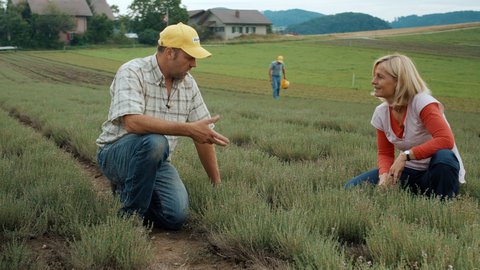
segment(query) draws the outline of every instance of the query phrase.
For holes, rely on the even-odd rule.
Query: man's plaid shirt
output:
[[[193,77],[189,74],[182,80],[174,80],[170,97],[168,97],[165,82],[165,78],[161,72],[156,59],[156,55],[152,55],[144,58],[140,58],[129,61],[120,67],[110,87],[111,99],[111,103],[107,121],[102,124],[102,133],[96,141],[97,145],[101,147],[105,145],[116,141],[123,136],[127,134],[122,120],[122,116],[130,114],[143,114],[170,121],[183,122],[192,122],[208,118],[210,118],[210,114],[204,102],[198,87]],[[170,153],[173,153],[178,140],[178,136],[166,136],[168,140],[170,149]]]

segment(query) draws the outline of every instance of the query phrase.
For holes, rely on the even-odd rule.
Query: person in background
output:
[[[444,115],[444,109],[441,103],[431,96],[430,91],[418,72],[413,62],[406,56],[398,54],[383,56],[374,62],[373,69],[373,75],[372,84],[374,88],[373,94],[383,101],[374,111],[371,123],[377,130],[377,148],[378,168],[372,170],[359,175],[347,182],[345,186],[346,189],[364,182],[385,186],[390,186],[400,182],[401,186],[408,189],[417,194],[424,194],[428,196],[438,196],[442,198],[451,198],[459,193],[459,184],[465,182],[465,172],[462,161],[456,146],[453,133]],[[395,158],[395,149],[400,150]]]
[[[273,96],[274,99],[279,99],[280,97],[280,92],[282,76],[283,73],[283,78],[286,79],[286,72],[285,65],[283,61],[283,56],[278,56],[276,60],[271,63],[269,67],[269,79],[271,83],[272,86]]]
[[[184,136],[192,138],[202,164],[211,182],[216,185],[221,183],[214,145],[226,146],[229,142],[228,138],[216,132],[213,128],[215,123],[219,120],[219,116],[211,117],[196,83],[189,71],[196,66],[196,59],[206,58],[212,55],[201,46],[197,32],[190,26],[180,23],[167,27],[161,32],[156,53],[148,57],[135,59],[123,64],[117,72],[110,88],[111,102],[107,121],[103,123],[101,133],[96,142],[98,146],[97,158],[98,164],[103,173],[115,186],[122,205],[119,214],[129,216],[137,213],[147,223],[157,227],[174,230],[180,229],[186,220],[188,207],[188,196],[187,191],[176,169],[170,162],[179,136]]]

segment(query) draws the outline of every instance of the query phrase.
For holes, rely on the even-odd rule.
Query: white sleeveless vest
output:
[[[442,104],[430,95],[425,93],[421,93],[414,96],[413,100],[408,104],[407,113],[405,119],[403,137],[399,139],[395,134],[391,126],[389,107],[387,102],[385,102],[376,107],[375,111],[372,118],[371,123],[374,127],[384,132],[388,140],[399,150],[404,151],[421,144],[432,139],[432,137],[424,125],[420,117],[421,110],[426,106],[432,103],[438,103],[440,110],[448,124],[448,122],[444,114],[444,108]],[[406,162],[406,167],[418,170],[427,170],[431,158],[427,158],[420,160],[412,160]],[[459,183],[465,183],[465,171],[461,157],[455,143],[452,149],[460,164],[459,179]]]

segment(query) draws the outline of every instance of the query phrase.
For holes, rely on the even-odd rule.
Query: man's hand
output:
[[[229,139],[209,127],[220,119],[220,116],[215,116],[215,117],[194,122],[190,123],[190,136],[195,142],[203,144],[205,143],[212,144],[216,144],[221,146],[225,146],[229,144]]]

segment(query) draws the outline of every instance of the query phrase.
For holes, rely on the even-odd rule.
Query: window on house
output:
[[[235,26],[232,26],[232,33],[236,33],[234,32],[236,31]]]
[[[256,33],[256,27],[252,27],[252,33]]]
[[[245,27],[245,31],[248,35],[249,31],[249,27]]]
[[[239,33],[243,33],[243,27],[238,27],[239,29]]]

